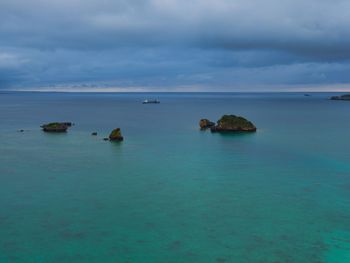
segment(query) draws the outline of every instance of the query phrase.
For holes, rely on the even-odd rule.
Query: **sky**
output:
[[[0,90],[107,91],[279,91],[328,90],[333,91],[350,90],[350,1],[346,0],[49,0],[0,0]]]

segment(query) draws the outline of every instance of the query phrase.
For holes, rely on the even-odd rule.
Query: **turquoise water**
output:
[[[321,262],[341,263],[350,261],[350,102],[326,100],[329,94],[319,93],[307,98],[300,94],[241,94],[237,93],[177,94],[116,94],[8,93],[2,92],[0,99],[0,262],[223,262],[306,263]],[[198,120],[204,117],[215,120],[225,113],[242,115],[254,122],[258,128],[258,133],[227,135],[214,134],[198,130]],[[40,130],[39,125],[51,121],[72,121],[77,124],[66,134],[46,134]],[[102,141],[112,129],[120,126],[126,140],[120,144]],[[160,105],[141,105],[142,99],[155,97],[162,101]],[[99,136],[89,135],[96,130]]]

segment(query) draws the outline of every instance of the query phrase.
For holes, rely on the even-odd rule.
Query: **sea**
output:
[[[350,102],[328,100],[332,93],[281,93],[79,93],[19,92],[1,91],[0,96],[0,263],[122,262],[159,263],[185,262],[284,263],[350,263]],[[206,118],[216,122],[224,113],[244,116],[257,126],[257,133],[222,134],[199,130],[199,119]],[[40,125],[56,121],[73,122],[67,133],[54,134],[42,132]],[[121,128],[124,142],[111,142],[102,140],[115,128]],[[161,104],[142,104],[143,99],[159,99]]]

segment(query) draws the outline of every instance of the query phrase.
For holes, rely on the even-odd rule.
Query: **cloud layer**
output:
[[[139,89],[150,90],[239,90],[257,88],[311,85],[327,86],[350,83],[350,26],[350,2],[343,0],[267,0],[263,1],[231,0],[56,0],[5,0],[0,2],[0,89],[49,87],[53,89],[61,87],[69,87],[73,90],[82,87],[90,87],[94,89],[101,87],[116,87],[125,90]]]

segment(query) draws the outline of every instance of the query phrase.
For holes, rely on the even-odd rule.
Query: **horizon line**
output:
[[[329,93],[350,92],[350,83],[335,83],[331,84],[308,84],[288,85],[284,84],[276,85],[266,85],[262,84],[258,85],[249,85],[225,86],[197,85],[183,85],[166,87],[158,86],[149,87],[141,86],[88,86],[64,86],[66,85],[58,86],[31,86],[25,87],[23,86],[3,87],[2,91],[15,92],[42,92],[65,93],[236,93],[300,93],[323,92]]]
[[[350,92],[350,90],[311,90],[313,91],[307,90],[296,90],[298,91],[286,90],[275,91],[269,90],[263,91],[259,90],[259,91],[255,90],[245,91],[137,91],[133,90],[127,91],[122,91],[112,90],[108,91],[104,90],[100,91],[96,90],[75,90],[71,91],[67,90],[27,90],[23,89],[19,90],[6,89],[4,90],[0,90],[0,93],[5,92],[13,92],[13,93],[17,92],[30,93],[107,93],[145,93],[335,93]]]

